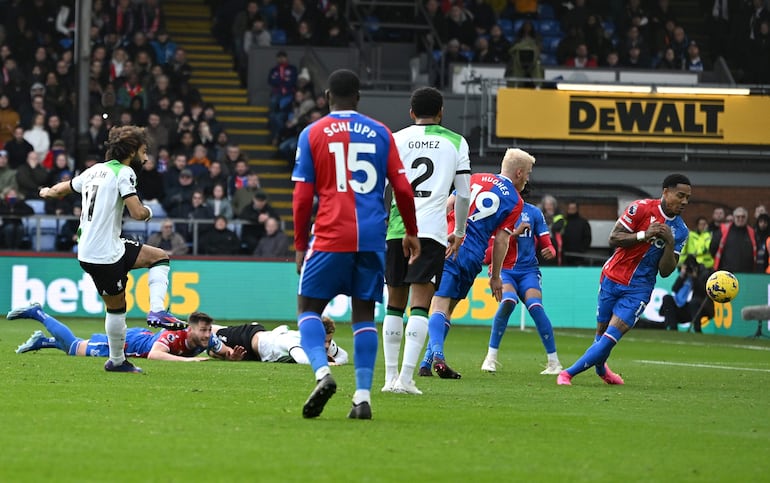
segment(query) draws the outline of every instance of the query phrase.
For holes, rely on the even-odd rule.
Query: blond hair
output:
[[[511,178],[512,178],[517,169],[528,168],[535,164],[535,157],[523,150],[518,148],[508,148],[501,162],[501,173]]]

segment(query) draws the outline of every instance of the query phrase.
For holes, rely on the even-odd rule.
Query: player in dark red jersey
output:
[[[687,177],[681,174],[670,174],[663,182],[661,199],[645,199],[632,202],[617,221],[609,239],[610,246],[615,247],[613,254],[605,263],[601,274],[597,313],[597,330],[595,342],[577,362],[557,376],[557,385],[571,385],[571,378],[593,366],[600,377],[608,384],[624,384],[623,379],[609,369],[606,363],[611,351],[625,333],[633,327],[649,301],[658,273],[663,277],[669,276],[676,268],[680,253],[688,237],[688,229],[680,215],[689,201],[692,191],[691,183]]]
[[[299,136],[292,179],[295,183],[293,196],[296,260],[300,275],[298,298],[298,323],[302,346],[310,361],[317,383],[303,407],[303,418],[317,417],[336,390],[336,384],[330,372],[324,342],[325,334],[320,315],[330,300],[341,293],[352,297],[352,321],[356,386],[349,418],[371,419],[370,394],[378,344],[374,315],[375,302],[382,302],[387,220],[384,198],[386,179],[390,182],[407,232],[403,240],[404,253],[413,261],[420,252],[412,190],[390,130],[379,122],[356,112],[359,96],[359,79],[351,70],[337,70],[330,75],[326,95],[331,113],[306,127]],[[314,196],[318,196],[318,208],[312,232],[313,240],[308,242]]]

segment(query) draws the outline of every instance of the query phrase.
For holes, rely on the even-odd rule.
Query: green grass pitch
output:
[[[461,380],[417,379],[422,396],[382,394],[383,365],[380,355],[373,385],[373,421],[346,420],[354,387],[353,365],[332,368],[340,389],[317,420],[303,420],[300,409],[314,384],[309,366],[238,362],[178,363],[138,360],[146,375],[104,373],[102,359],[68,357],[56,349],[17,355],[14,349],[41,325],[36,321],[0,321],[0,371],[3,383],[0,401],[0,481],[234,482],[271,481],[388,482],[392,481],[497,482],[511,481],[556,482],[657,482],[768,481],[770,437],[770,341],[638,329],[630,332],[612,354],[610,365],[625,378],[626,386],[607,386],[590,370],[573,378],[573,387],[557,387],[554,376],[539,376],[546,359],[536,332],[509,329],[501,348],[501,367],[495,376],[479,370],[486,351],[488,328],[454,327],[447,341],[448,362],[464,375]],[[590,331],[556,330],[557,347],[563,364],[572,364],[593,340]],[[80,337],[104,331],[101,320],[66,320]],[[352,354],[352,338],[348,325],[340,323],[336,340]]]

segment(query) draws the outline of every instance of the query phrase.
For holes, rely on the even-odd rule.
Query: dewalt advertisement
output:
[[[770,130],[762,121],[770,110],[770,98],[757,96],[677,95],[614,93],[591,93],[548,90],[499,89],[497,101],[497,136],[503,138],[546,139],[577,141],[645,142],[705,144],[709,143],[765,145],[770,144]]]

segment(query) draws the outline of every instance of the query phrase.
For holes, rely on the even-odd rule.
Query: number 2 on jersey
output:
[[[333,142],[328,145],[329,151],[334,157],[336,186],[338,192],[347,192],[349,183],[353,191],[360,194],[365,194],[370,192],[375,188],[377,181],[377,173],[374,165],[370,161],[358,159],[358,154],[374,154],[377,150],[373,143],[350,142],[347,146],[349,152],[345,153],[345,144],[341,142]],[[348,169],[352,172],[363,171],[366,177],[362,182],[351,178],[348,182],[347,175]]]
[[[495,193],[489,192],[480,192],[483,188],[482,186],[474,183],[471,187],[471,204],[474,208],[475,212],[468,217],[468,221],[476,221],[485,218],[494,214],[497,212],[500,205],[500,199]]]

